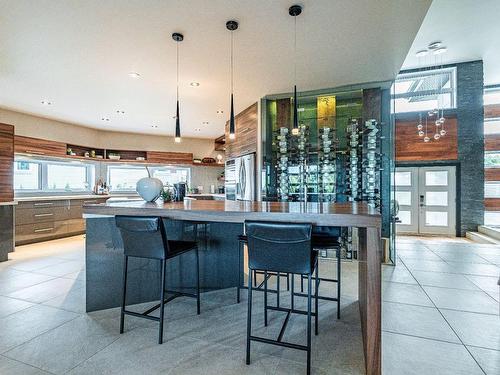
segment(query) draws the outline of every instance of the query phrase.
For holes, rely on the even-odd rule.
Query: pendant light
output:
[[[296,54],[297,50],[297,44],[296,17],[301,14],[303,8],[299,5],[294,5],[289,8],[289,15],[294,17],[294,83],[293,106],[293,123],[292,134],[297,136],[299,132],[298,119],[298,113],[297,92],[297,88],[296,84],[297,80]]]
[[[179,106],[179,44],[184,38],[182,34],[178,33],[173,33],[172,36],[173,39],[176,43],[176,114],[175,119],[176,117],[175,136],[175,143],[179,143],[181,140],[180,121]]]
[[[233,90],[234,86],[233,82],[234,78],[233,70],[233,33],[238,27],[238,21],[231,20],[226,22],[226,27],[230,32],[230,109],[229,132],[229,139],[235,139],[235,122],[234,109]]]

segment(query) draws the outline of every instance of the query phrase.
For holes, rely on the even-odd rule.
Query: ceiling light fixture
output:
[[[101,120],[104,121],[108,122],[111,120],[107,117],[102,117]]]
[[[121,110],[116,110],[116,113],[119,114],[125,114],[125,111]]]
[[[43,105],[48,106],[52,105],[52,102],[46,100],[42,100],[41,103]]]
[[[222,110],[217,110],[216,114],[217,113],[218,114],[222,114],[225,112]]]
[[[137,79],[140,78],[140,74],[136,72],[129,72],[128,75],[129,77]]]
[[[442,46],[442,42],[440,41],[436,41],[434,42],[433,42],[428,45],[428,49],[433,50],[438,48]]]
[[[424,57],[428,55],[429,51],[426,49],[421,50],[417,51],[415,55],[417,56],[415,57]]]
[[[183,41],[183,35],[179,33],[173,33],[172,36],[173,39],[176,43],[176,59],[177,73],[176,80],[177,78],[176,85],[177,85],[176,90],[176,115],[175,136],[175,143],[179,143],[181,140],[180,121],[179,106],[179,43]]]
[[[298,114],[297,91],[297,66],[296,62],[297,58],[296,59],[297,49],[297,32],[296,28],[297,24],[296,22],[297,18],[302,12],[302,7],[299,5],[294,5],[289,8],[289,15],[294,17],[294,84],[293,107],[293,123],[292,134],[296,135],[299,133],[298,118]]]
[[[202,124],[207,125],[209,124],[209,121],[203,121]]]
[[[436,55],[442,54],[446,52],[447,52],[447,48],[445,47],[441,47],[433,50],[433,54]]]
[[[201,86],[200,85],[200,83],[198,82],[192,82],[191,81],[190,86],[195,87]]]
[[[234,79],[233,56],[233,32],[238,29],[238,21],[231,20],[226,22],[226,27],[230,32],[230,92],[230,109],[229,132],[229,137],[232,141],[235,137],[235,125],[234,104],[233,96],[234,90]]]

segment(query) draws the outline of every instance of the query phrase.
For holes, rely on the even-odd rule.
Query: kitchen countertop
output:
[[[231,222],[242,223],[246,220],[268,220],[287,222],[311,222],[317,225],[369,227],[380,227],[381,220],[380,215],[376,210],[361,202],[332,203],[268,202],[246,201],[192,200],[186,200],[182,202],[162,203],[162,201],[154,202],[135,201],[119,202],[109,202],[99,205],[83,205],[84,216],[93,215],[161,216],[179,220],[191,220],[213,222]]]
[[[17,205],[17,201],[8,201],[4,202],[0,202],[0,206],[4,206]]]
[[[16,197],[15,200],[16,202],[31,201],[55,200],[59,200],[82,199],[89,199],[108,198],[112,196],[110,195],[101,195],[89,194],[87,195],[72,195],[50,196],[38,196],[20,197]]]

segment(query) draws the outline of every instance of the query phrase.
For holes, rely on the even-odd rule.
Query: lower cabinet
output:
[[[82,217],[82,208],[84,204],[96,204],[105,202],[107,198],[95,198],[91,199],[75,199],[57,200],[31,201],[20,201],[15,210],[15,244],[19,245],[43,241],[85,233],[85,221]]]

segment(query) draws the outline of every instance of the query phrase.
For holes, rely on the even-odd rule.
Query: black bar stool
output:
[[[334,279],[330,278],[319,277],[319,286],[323,280],[323,282],[331,282],[337,284],[337,297],[332,297],[319,295],[318,299],[337,302],[337,319],[340,319],[341,302],[341,245],[340,241],[341,231],[341,227],[314,226],[312,232],[312,248],[316,251],[331,250],[335,251],[337,262],[337,278]],[[306,297],[306,296],[303,292],[303,288],[304,280],[308,277],[305,275],[301,275],[301,293],[295,293],[295,295]],[[318,276],[319,274],[319,265],[318,263]]]
[[[120,333],[124,333],[124,316],[129,315],[156,321],[159,321],[159,344],[163,343],[163,329],[164,305],[168,302],[180,296],[185,296],[192,297],[197,299],[197,314],[200,314],[199,256],[197,243],[193,241],[186,241],[168,240],[164,224],[161,218],[157,217],[143,217],[115,216],[116,224],[120,231],[124,247],[123,295],[122,300],[120,324]],[[160,303],[154,306],[142,313],[133,312],[125,309],[126,301],[127,273],[128,263],[128,257],[156,259],[160,261],[161,271],[160,290]],[[196,252],[196,294],[176,292],[169,298],[165,299],[166,264],[167,260],[192,250]],[[148,315],[158,309],[160,307],[160,318]]]
[[[317,253],[312,250],[311,238],[312,224],[266,222],[245,221],[245,232],[247,236],[248,248],[248,264],[249,268],[248,279],[249,286],[248,291],[247,341],[246,363],[250,365],[250,347],[251,341],[255,341],[295,349],[307,351],[307,374],[310,374],[311,366],[311,316],[315,317],[316,334],[317,334],[318,312],[318,298],[315,298],[315,309],[312,313],[312,286],[313,274],[317,269]],[[286,273],[292,274],[302,274],[307,275],[308,282],[307,299],[307,310],[296,310],[293,305],[293,293],[291,298],[292,304],[291,308],[287,308],[267,305],[267,272]],[[287,313],[285,320],[277,339],[274,340],[259,336],[251,335],[252,299],[252,273],[255,269],[265,272],[264,301],[264,315],[265,325],[267,325],[267,310],[283,311]],[[307,344],[303,345],[282,341],[290,317],[292,313],[307,315]],[[319,278],[316,273],[316,282],[315,293],[317,297]]]
[[[280,304],[280,281],[282,276],[286,278],[287,287],[287,291],[291,290],[290,289],[290,276],[288,272],[283,275],[279,272],[265,272],[258,270],[253,270],[253,283],[254,290],[263,291],[263,287],[272,276],[275,276],[277,279],[276,289],[267,291],[277,294],[277,306],[281,305]],[[245,244],[247,244],[247,235],[238,235],[238,258],[239,272],[238,276],[237,297],[237,303],[240,303],[240,295],[241,289],[247,289],[247,287],[243,286],[242,272],[241,271],[243,268],[242,259]],[[259,285],[257,282],[257,275],[263,275],[264,279]],[[253,284],[248,284],[250,286]]]

